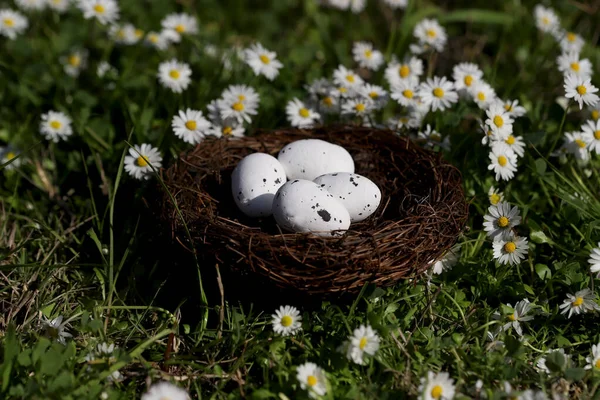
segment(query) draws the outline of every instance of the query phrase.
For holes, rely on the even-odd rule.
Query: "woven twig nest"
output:
[[[442,159],[439,154],[421,148],[390,131],[348,126],[310,130],[283,129],[238,139],[207,139],[191,151],[182,154],[178,162],[165,171],[163,177],[187,224],[194,243],[190,243],[180,217],[169,194],[165,196],[164,216],[171,225],[174,237],[186,247],[195,246],[200,255],[214,257],[216,262],[234,269],[261,274],[281,287],[293,288],[306,293],[343,293],[359,291],[365,283],[371,282],[381,287],[390,286],[399,280],[418,276],[455,243],[466,222],[468,212],[459,171]],[[264,152],[276,156],[281,148],[293,141],[307,138],[319,138],[342,146],[353,156],[357,173],[367,177],[377,184],[382,192],[382,201],[377,211],[365,221],[351,225],[350,230],[341,237],[325,238],[312,235],[282,232],[272,218],[255,219],[247,217],[236,207],[231,190],[231,173],[242,157],[255,152]]]

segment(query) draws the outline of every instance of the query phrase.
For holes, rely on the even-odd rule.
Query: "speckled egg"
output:
[[[263,153],[255,153],[247,156],[240,161],[232,173],[232,192],[236,204],[240,210],[250,217],[262,217],[271,215],[272,205],[275,194],[281,186],[286,183],[286,177],[284,168],[276,158],[270,155]]]
[[[278,159],[283,166],[289,180],[300,179],[313,180],[319,176],[324,174],[336,172],[354,172],[354,162],[351,156],[343,147],[318,139],[306,139],[293,142],[287,145],[279,152]]]
[[[381,200],[381,192],[377,185],[367,178],[358,174],[339,172],[319,176],[313,181],[318,185],[329,192],[343,204],[348,211],[352,222],[358,222],[365,219],[375,212],[379,205]]]
[[[277,223],[282,229],[294,232],[311,232],[319,236],[330,236],[343,234],[350,226],[350,217],[348,212],[340,201],[331,194],[312,181],[296,179],[289,181],[279,189],[273,202],[273,215]]]

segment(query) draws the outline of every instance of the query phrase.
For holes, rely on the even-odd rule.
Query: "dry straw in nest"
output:
[[[325,294],[356,292],[368,281],[382,287],[393,285],[398,280],[418,276],[455,243],[467,220],[467,207],[459,171],[445,161],[436,153],[422,149],[390,131],[346,126],[311,130],[282,129],[239,139],[207,139],[191,151],[183,154],[177,163],[164,172],[164,180],[190,230],[194,243],[190,244],[179,215],[169,195],[165,196],[164,216],[171,224],[173,236],[185,246],[195,246],[201,256],[213,257],[214,261],[231,268],[260,274],[282,287],[296,289],[306,293]],[[235,205],[231,191],[231,173],[242,157],[255,152],[263,152],[276,156],[282,147],[294,141],[308,138],[319,138],[344,147],[354,158],[357,173],[367,177],[377,184],[382,192],[382,201],[377,211],[365,221],[351,225],[350,230],[341,237],[329,238],[282,232],[272,218],[256,219],[246,217]]]

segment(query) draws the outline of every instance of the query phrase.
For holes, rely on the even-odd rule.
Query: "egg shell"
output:
[[[298,179],[313,180],[319,176],[324,174],[336,172],[354,172],[354,162],[351,156],[343,147],[318,139],[305,139],[293,142],[287,145],[279,152],[278,159],[284,167],[287,176],[289,180]]]
[[[352,222],[358,222],[364,220],[376,211],[381,201],[381,192],[377,185],[367,178],[358,174],[339,172],[338,173],[326,174],[318,177],[313,181],[322,188],[329,192],[343,204],[348,211]]]
[[[319,236],[328,236],[339,235],[350,227],[350,217],[348,212],[340,201],[331,194],[312,181],[304,180],[293,180],[288,182],[279,189],[273,202],[273,215],[278,225],[283,229],[294,232],[311,232]]]
[[[284,185],[287,181],[284,168],[275,157],[264,153],[253,153],[243,158],[238,164],[232,173],[231,182],[232,193],[236,204],[243,213],[251,217],[263,217],[271,215],[272,203],[276,193],[280,187]]]

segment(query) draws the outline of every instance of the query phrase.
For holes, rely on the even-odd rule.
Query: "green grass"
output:
[[[565,318],[558,308],[569,293],[585,288],[597,290],[586,259],[600,240],[600,164],[597,154],[583,167],[570,156],[563,161],[548,155],[562,144],[562,132],[575,131],[589,117],[585,110],[566,113],[554,100],[564,94],[561,75],[554,64],[560,50],[552,38],[536,31],[530,1],[412,1],[406,12],[392,13],[373,0],[360,15],[317,6],[313,0],[144,2],[122,0],[120,18],[146,30],[159,30],[161,17],[176,10],[197,15],[201,32],[162,53],[141,45],[120,47],[107,38],[105,27],[84,20],[76,9],[61,17],[48,12],[30,15],[30,29],[14,41],[0,37],[0,144],[11,144],[22,151],[20,168],[0,168],[0,398],[12,399],[98,399],[103,392],[111,399],[139,398],[150,382],[167,379],[186,389],[194,399],[307,399],[296,379],[296,366],[310,360],[327,372],[327,399],[390,399],[418,397],[420,381],[430,371],[446,371],[455,381],[459,398],[503,398],[505,380],[518,390],[532,389],[578,398],[599,398],[600,369],[584,370],[592,346],[600,341],[597,312]],[[165,166],[190,147],[171,134],[171,118],[181,107],[203,109],[230,84],[250,84],[261,96],[259,113],[247,131],[287,126],[284,106],[292,97],[305,97],[304,85],[319,77],[329,77],[338,64],[354,67],[351,50],[353,41],[369,40],[389,58],[407,53],[415,24],[425,17],[438,18],[449,34],[449,46],[425,67],[434,75],[450,77],[457,62],[475,62],[502,98],[518,99],[529,111],[513,127],[528,145],[516,177],[507,183],[496,183],[487,168],[488,158],[477,123],[483,112],[464,100],[447,112],[429,113],[425,122],[451,138],[452,149],[443,155],[461,170],[471,212],[456,267],[430,280],[427,276],[389,288],[366,286],[360,294],[341,302],[295,296],[232,273],[226,265],[207,265],[176,243],[157,219],[157,206],[166,189],[161,180],[135,181],[123,169],[123,158],[132,144],[151,143],[162,151]],[[528,257],[517,266],[500,265],[492,258],[492,243],[481,226],[489,204],[486,191],[492,184],[502,189],[508,202],[519,207],[524,220],[517,232],[530,240]],[[273,83],[255,75],[241,62],[225,70],[219,59],[204,54],[204,45],[213,43],[221,52],[256,41],[277,52],[285,67]],[[581,56],[589,58],[597,75],[600,62],[598,11],[575,2],[553,1],[564,28],[580,33],[587,42]],[[352,365],[337,349],[360,324],[370,324],[381,336],[381,348],[365,366]],[[155,76],[159,62],[175,57],[192,64],[194,84],[180,96],[161,88]],[[496,348],[486,335],[501,326],[492,313],[510,314],[515,303],[525,298],[532,302],[534,319],[523,324],[524,338],[510,330],[497,336],[505,345]],[[67,112],[73,119],[74,134],[67,142],[49,143],[39,133],[39,115],[51,109]],[[301,309],[304,330],[293,337],[278,337],[271,328],[271,313],[286,303]],[[58,60],[75,46],[90,50],[90,66],[79,79],[69,78]],[[68,322],[67,331],[74,336],[63,346],[41,320],[62,315]],[[96,76],[95,67],[100,60],[108,60],[120,71],[111,88]],[[539,373],[534,365],[547,350],[560,348],[570,355],[570,363],[556,355],[547,361],[552,374]],[[118,346],[113,358],[91,361],[85,358],[103,341]],[[398,112],[391,102],[374,120],[384,121]],[[381,69],[369,81],[385,86]],[[123,378],[115,381],[106,378],[118,369]]]

